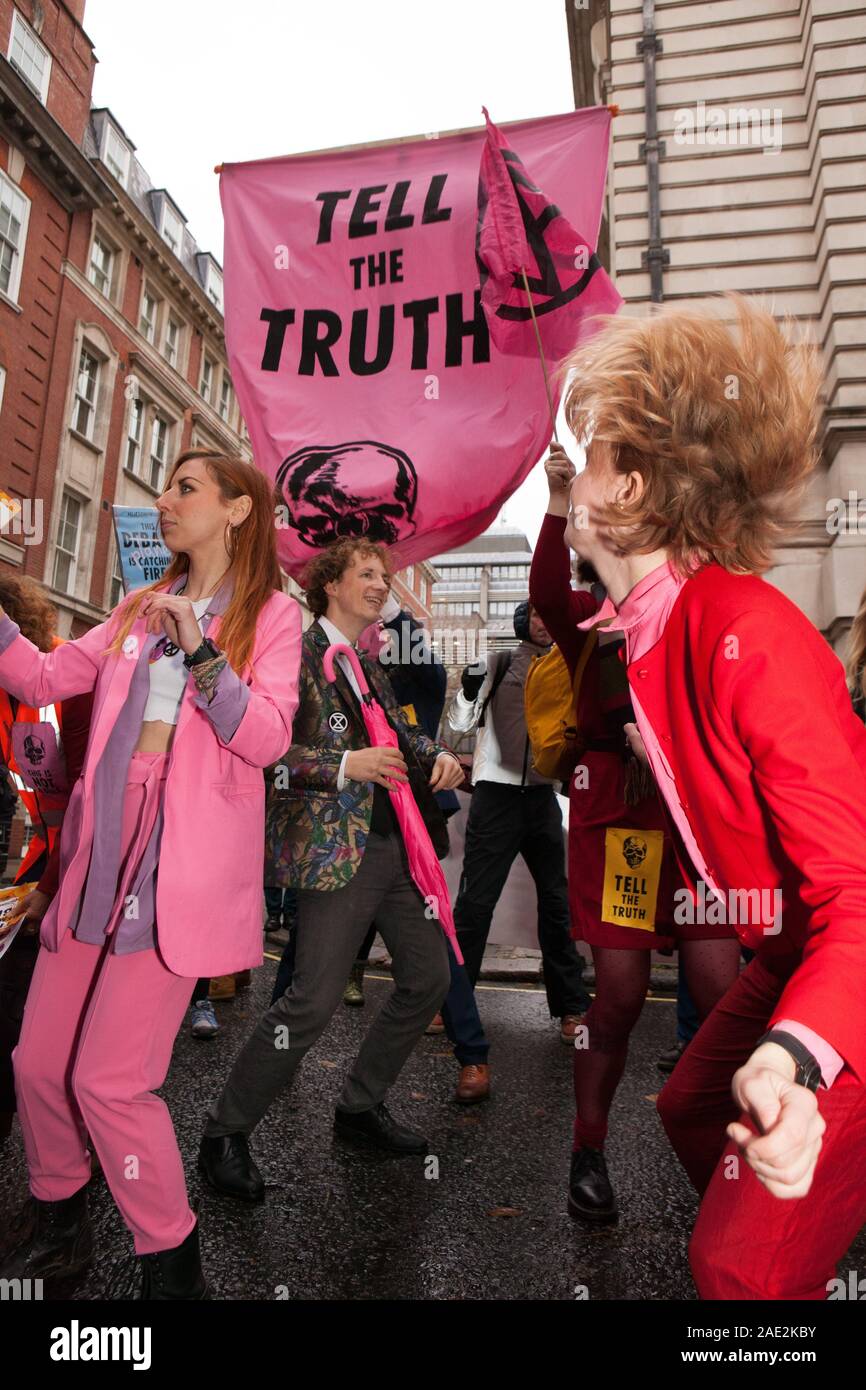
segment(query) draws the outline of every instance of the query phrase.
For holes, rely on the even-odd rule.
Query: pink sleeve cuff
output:
[[[788,1032],[809,1050],[815,1058],[820,1067],[824,1086],[829,1089],[844,1066],[844,1060],[826,1040],[806,1026],[795,1021],[785,1019],[772,1022],[771,1027]]]

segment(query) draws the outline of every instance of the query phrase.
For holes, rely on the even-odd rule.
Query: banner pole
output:
[[[529,286],[525,267],[521,265],[520,269],[527,295],[528,303],[539,354],[544,380],[554,440],[558,442],[553,401],[547,368],[532,298]]]

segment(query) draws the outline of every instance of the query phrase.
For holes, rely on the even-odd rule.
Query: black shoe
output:
[[[212,1186],[222,1194],[252,1202],[262,1202],[265,1196],[264,1182],[260,1173],[250,1155],[247,1137],[242,1133],[235,1133],[224,1136],[214,1137],[202,1136],[198,1160],[198,1169]]]
[[[202,1271],[200,1253],[198,1222],[180,1246],[170,1249],[141,1256],[142,1278],[140,1300],[202,1300],[210,1297],[210,1289]]]
[[[283,924],[279,915],[275,916],[269,916],[266,921],[264,927],[265,934],[273,934],[283,929]]]
[[[568,1210],[572,1218],[605,1224],[614,1222],[619,1218],[615,1195],[608,1177],[604,1155],[600,1150],[583,1146],[572,1154],[568,1199]]]
[[[673,1072],[688,1045],[687,1042],[677,1039],[674,1045],[660,1056],[657,1061],[657,1069],[666,1074]]]
[[[89,1218],[86,1187],[82,1187],[69,1198],[52,1202],[30,1197],[12,1226],[12,1241],[3,1260],[0,1276],[5,1279],[40,1278],[45,1280],[76,1275],[91,1262],[93,1251],[93,1236]]]
[[[335,1111],[334,1132],[340,1137],[369,1144],[388,1151],[404,1154],[428,1154],[429,1148],[426,1138],[416,1131],[400,1125],[396,1122],[383,1102],[371,1109],[354,1113],[337,1107]]]

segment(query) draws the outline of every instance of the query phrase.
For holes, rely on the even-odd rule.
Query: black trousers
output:
[[[493,914],[516,855],[521,854],[535,882],[538,904],[538,942],[542,953],[543,975],[551,1017],[582,1013],[589,1007],[590,998],[582,982],[583,963],[571,936],[561,812],[552,786],[521,787],[482,780],[474,788],[467,825],[463,869],[454,915],[458,938],[473,987],[479,975]]]

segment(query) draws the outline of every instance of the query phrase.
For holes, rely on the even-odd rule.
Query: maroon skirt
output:
[[[682,940],[718,939],[735,935],[731,927],[724,924],[689,924],[675,921],[676,906],[684,902],[685,885],[679,870],[661,805],[656,793],[632,806],[624,803],[625,766],[618,752],[586,751],[570,784],[569,807],[568,863],[569,897],[573,937],[594,946],[639,950],[668,950]]]

